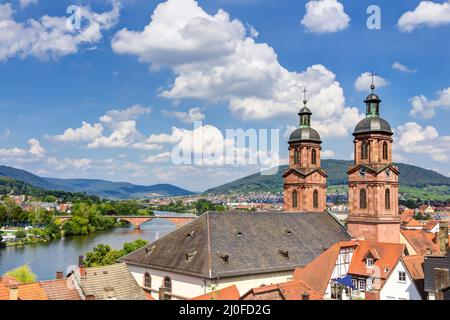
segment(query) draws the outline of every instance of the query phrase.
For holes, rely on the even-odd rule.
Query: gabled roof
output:
[[[357,246],[357,242],[347,241],[335,244],[303,268],[296,268],[293,274],[293,278],[297,280],[301,280],[309,285],[311,288],[322,296],[324,295],[337,260],[341,248],[348,247],[353,247]]]
[[[431,220],[427,222],[423,227],[423,229],[428,231],[431,230],[439,224],[439,221],[435,220]]]
[[[81,289],[84,296],[94,296],[98,300],[102,300],[106,299],[106,291],[112,291],[113,299],[122,300],[147,300],[143,290],[137,283],[124,263],[116,264],[102,267],[90,268],[85,268],[85,272],[81,272],[78,268],[74,273],[75,279]]]
[[[404,244],[388,243],[365,241],[358,241],[358,246],[353,254],[348,273],[353,275],[368,276],[373,276],[375,270],[380,270],[380,279],[386,279],[397,263],[403,254],[405,245]],[[374,250],[378,253],[379,259],[374,260],[374,267],[367,267],[365,259],[368,253]]]
[[[303,281],[301,280],[288,281],[288,282],[270,285],[263,286],[251,289],[240,298],[243,300],[302,300],[302,295],[308,292],[310,300],[323,300],[322,295],[318,293]]]
[[[403,260],[405,265],[413,279],[416,280],[424,279],[424,269],[423,271],[424,256],[420,255],[408,255],[410,256],[406,256],[402,257]]]
[[[41,281],[40,284],[48,296],[49,300],[80,300],[82,299],[79,293],[75,287],[73,283],[71,278],[66,278],[64,279],[60,279],[44,281]]]
[[[239,300],[240,296],[239,292],[236,286],[237,285],[233,285],[228,287],[208,293],[191,299],[192,300]]]
[[[325,171],[321,168],[308,169],[298,168],[290,168],[285,171],[282,177],[285,178],[292,173],[298,175],[303,176],[301,177],[306,177],[316,172],[317,172],[326,178],[328,177],[328,176]]]
[[[423,230],[410,230],[400,229],[401,233],[408,242],[415,250],[418,254],[423,255],[430,254],[429,250],[431,250],[431,253],[439,253],[439,246],[429,239],[429,238]]]
[[[363,167],[369,172],[370,172],[374,173],[378,175],[379,173],[384,171],[388,168],[392,171],[398,175],[400,175],[400,173],[398,170],[398,168],[391,164],[384,165],[380,167],[376,168],[365,164],[361,164],[354,166],[350,167],[348,171],[347,170],[347,174],[351,174],[356,171]]]
[[[127,255],[122,260],[128,264],[185,274],[211,279],[254,274],[285,271],[293,271],[296,267],[305,265],[335,243],[351,239],[345,228],[341,225],[328,213],[246,212],[208,212],[141,249]]]
[[[403,226],[403,227],[410,228],[414,228],[423,227],[421,223],[415,219],[413,218],[409,219]]]

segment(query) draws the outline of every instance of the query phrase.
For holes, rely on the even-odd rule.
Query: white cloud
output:
[[[308,99],[316,121],[340,114],[345,114],[345,100],[342,88],[336,80],[336,76],[323,65],[314,65],[301,72],[290,72],[280,65],[277,55],[272,47],[265,43],[256,43],[242,23],[236,19],[232,20],[227,12],[220,10],[214,15],[209,15],[193,0],[169,0],[158,5],[152,15],[150,23],[141,31],[121,30],[113,37],[112,48],[118,54],[131,54],[137,56],[141,62],[150,64],[151,68],[169,67],[174,71],[175,77],[173,85],[160,93],[161,96],[175,100],[190,98],[202,99],[212,103],[223,102],[227,103],[232,113],[244,120],[265,120],[280,117],[288,118],[296,114],[299,108],[299,95],[304,86],[309,90]]]
[[[436,93],[437,98],[434,100],[430,100],[422,95],[411,98],[410,101],[412,105],[412,108],[410,112],[410,115],[422,118],[427,119],[431,118],[435,116],[435,110],[438,108],[450,109],[450,87],[442,90]]]
[[[171,153],[169,152],[163,152],[156,155],[147,157],[142,161],[145,163],[151,164],[160,163],[164,163],[169,161],[171,156]]]
[[[20,6],[22,9],[27,7],[31,4],[37,4],[38,0],[20,0],[19,3],[20,1]]]
[[[84,44],[92,44],[100,41],[102,37],[102,31],[108,30],[117,23],[120,13],[120,6],[118,2],[113,2],[113,7],[111,11],[100,14],[95,13],[87,6],[80,9],[82,20],[81,29],[77,30],[70,24],[67,16],[57,17],[52,17],[45,15],[38,20],[30,19],[25,22],[17,22],[13,17],[14,11],[10,3],[0,4],[0,61],[5,61],[13,57],[17,56],[23,59],[29,56],[33,56],[40,59],[57,58],[78,52],[78,47]]]
[[[321,157],[325,159],[326,158],[332,158],[336,155],[335,154],[333,150],[324,150],[322,151],[321,152]]]
[[[61,160],[54,157],[50,157],[52,158],[47,159],[47,165],[51,166],[52,169],[58,171],[65,171],[70,169],[74,169],[79,171],[89,169],[93,161],[92,159],[85,158],[73,159],[69,158],[65,158]]]
[[[397,137],[394,144],[399,151],[407,153],[424,155],[429,157],[433,160],[439,162],[446,162],[449,160],[448,155],[448,151],[450,148],[450,136],[440,136],[436,129],[432,126],[423,127],[414,122],[409,122],[398,127],[395,131]]]
[[[372,81],[371,77],[371,73],[367,72],[363,72],[356,80],[354,86],[356,90],[361,91],[370,91],[371,81]],[[375,75],[374,78],[374,83],[377,88],[378,88],[389,85],[389,82],[385,79],[379,76]]]
[[[401,32],[411,32],[415,29],[422,26],[435,27],[450,24],[450,0],[442,3],[438,3],[430,1],[421,1],[417,7],[413,11],[409,11],[403,14],[400,18],[398,22],[398,26]]]
[[[49,138],[55,141],[64,142],[81,142],[92,141],[99,137],[101,137],[103,129],[103,125],[99,123],[92,125],[84,121],[83,121],[81,127],[76,129],[70,128],[66,129],[63,134],[54,136],[50,136]]]
[[[408,67],[409,66],[404,65],[399,62],[395,62],[392,66],[392,68],[401,72],[408,73],[416,73],[417,71],[417,69],[413,69]]]
[[[37,139],[33,138],[30,138],[27,143],[31,146],[30,147],[29,151],[31,154],[39,157],[44,155],[46,151],[45,150],[40,144],[40,143]]]
[[[174,117],[181,121],[181,122],[190,124],[196,121],[200,121],[205,119],[205,115],[202,113],[200,108],[190,108],[187,112],[169,111],[164,110],[163,113],[164,115]]]
[[[28,152],[26,150],[16,147],[12,148],[0,148],[0,157],[6,158],[11,157],[25,156]]]
[[[300,24],[305,26],[308,31],[316,33],[331,33],[343,30],[347,28],[351,19],[345,12],[342,4],[336,0],[317,0],[313,1],[310,1],[305,5],[306,13]]]

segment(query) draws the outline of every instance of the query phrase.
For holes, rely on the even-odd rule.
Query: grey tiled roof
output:
[[[112,292],[113,298],[117,300],[147,300],[143,290],[139,286],[129,271],[125,263],[121,263],[108,266],[91,268],[86,268],[86,275],[82,276],[78,270],[74,274],[82,291],[85,296],[95,296],[96,300],[102,300],[106,299],[106,292],[108,291]]]
[[[424,287],[425,291],[430,292],[435,292],[435,268],[446,269],[450,269],[450,249],[445,256],[426,256],[424,260],[424,276],[425,278],[424,283]]]
[[[320,143],[322,142],[319,134],[315,129],[309,128],[298,128],[292,132],[289,139],[289,143],[293,142],[302,141],[311,141]]]
[[[372,117],[368,118],[365,118],[358,123],[355,128],[353,135],[363,133],[378,132],[382,132],[387,133],[391,135],[393,134],[390,124],[385,120],[379,117]]]
[[[131,253],[122,259],[128,264],[170,271],[208,278],[225,277],[240,275],[292,270],[296,267],[305,265],[323,252],[336,242],[350,240],[346,229],[327,213],[248,212],[209,212],[143,248]]]

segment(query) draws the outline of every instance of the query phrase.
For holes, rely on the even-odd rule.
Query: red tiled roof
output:
[[[404,225],[404,227],[408,227],[413,228],[422,227],[422,224],[420,222],[413,218],[409,219]]]
[[[40,285],[40,283],[31,283],[29,284],[23,284],[18,286],[19,292],[18,294],[19,300],[49,300],[48,296],[44,290]]]
[[[434,228],[434,227],[440,222],[436,220],[431,220],[429,221],[425,224],[423,228],[426,230],[430,230]]]
[[[236,286],[237,285],[233,285],[228,287],[208,293],[191,299],[192,300],[239,300],[240,296],[239,292]]]
[[[310,300],[323,300],[322,295],[318,293],[305,283],[301,280],[294,280],[283,283],[264,286],[252,289],[245,294],[240,298],[243,300],[302,300],[302,295],[308,292]]]
[[[21,282],[17,280],[17,279],[12,276],[8,275],[4,275],[3,277],[2,275],[2,280],[5,286],[9,287],[12,286],[16,286],[21,284]]]
[[[365,241],[359,241],[356,249],[353,254],[348,273],[351,274],[365,276],[373,276],[374,271],[380,270],[380,279],[386,279],[397,263],[404,251],[404,244],[388,243]],[[376,250],[379,259],[374,260],[374,266],[379,268],[367,267],[365,259],[370,252]]]
[[[69,277],[64,279],[59,279],[39,282],[50,300],[81,300],[81,297],[73,282]]]
[[[0,300],[9,300],[9,291],[8,289],[3,282],[2,278],[0,276]]]
[[[424,255],[429,254],[429,249],[433,253],[439,253],[439,246],[429,239],[429,238],[423,230],[401,230],[401,233],[413,248],[416,250],[417,254]]]
[[[423,271],[424,256],[420,255],[409,255],[411,256],[406,256],[402,257],[403,260],[406,267],[414,280],[417,280],[424,279],[424,269]]]
[[[314,291],[318,292],[320,296],[323,296],[325,292],[327,287],[337,260],[341,247],[340,243],[336,243],[331,247],[319,256],[304,267],[302,268],[296,268],[293,274],[293,278],[296,280],[301,280],[305,283],[309,285]],[[344,247],[353,246],[357,243],[355,242],[346,241],[348,242],[342,242],[342,246]]]

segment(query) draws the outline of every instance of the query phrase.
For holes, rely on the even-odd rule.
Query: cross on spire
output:
[[[375,90],[374,79],[377,74],[374,73],[374,70],[372,70],[370,75],[368,75],[372,78],[371,81],[371,85],[370,87],[373,92],[374,88]]]
[[[303,102],[305,106],[307,102],[307,93],[308,91],[306,87],[305,86],[303,91],[302,91],[304,95],[304,99]]]

